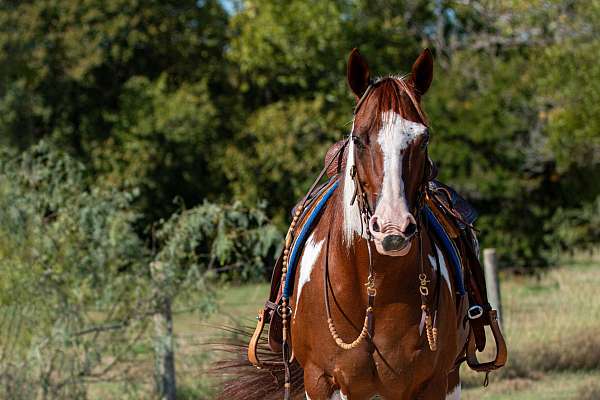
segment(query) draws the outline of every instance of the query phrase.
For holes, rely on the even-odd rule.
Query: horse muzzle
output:
[[[377,250],[381,255],[398,256],[404,256],[410,251],[412,238],[418,233],[417,225],[413,222],[414,220],[411,215],[402,226],[391,224],[379,225],[377,218],[372,218],[370,222],[370,230],[375,242]]]
[[[384,237],[382,241],[375,240],[376,247],[378,252],[383,255],[394,256],[403,256],[409,253],[411,249],[411,245],[412,239],[415,236],[416,232],[409,236],[397,235],[388,235]]]
[[[395,251],[399,251],[403,249],[409,242],[403,236],[399,235],[387,235],[382,241],[382,245],[383,249],[387,252]]]

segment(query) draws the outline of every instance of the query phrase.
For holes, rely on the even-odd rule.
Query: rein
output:
[[[350,171],[350,178],[353,179],[355,190],[350,203],[352,207],[356,201],[361,217],[361,229],[364,233],[366,224],[367,244],[369,259],[369,273],[365,284],[368,298],[368,303],[361,332],[352,342],[348,343],[341,339],[332,319],[328,293],[329,271],[329,243],[331,228],[328,233],[324,273],[324,299],[329,331],[337,346],[347,351],[354,348],[368,338],[370,354],[374,351],[373,338],[374,334],[373,311],[374,303],[377,292],[375,286],[375,274],[373,265],[371,244],[373,239],[368,226],[374,211],[369,201],[368,193],[364,189],[361,183],[356,165],[352,165]],[[439,270],[436,281],[435,296],[436,303],[433,308],[428,303],[429,289],[427,284],[431,282],[424,270],[424,262],[422,240],[423,227],[422,222],[422,211],[429,175],[426,164],[423,182],[420,187],[417,203],[415,207],[415,215],[417,215],[417,231],[404,240],[411,240],[417,233],[419,244],[419,256],[420,272],[418,277],[419,281],[419,291],[421,298],[421,308],[425,316],[425,324],[427,339],[431,351],[436,351],[438,332],[436,325],[437,307],[439,303]],[[354,116],[358,113],[361,106],[372,90],[376,82],[370,84],[359,100],[354,110]],[[354,128],[349,136],[347,144],[352,140],[354,133]],[[435,257],[437,266],[439,266],[438,255],[436,251]],[[414,98],[410,95],[411,101],[416,102]]]

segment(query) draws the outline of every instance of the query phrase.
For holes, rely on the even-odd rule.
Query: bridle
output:
[[[368,221],[375,211],[369,200],[369,194],[365,191],[360,179],[356,165],[351,165],[350,176],[353,179],[355,190],[350,203],[352,207],[357,200],[359,210],[361,215],[361,223],[366,223],[367,229],[367,238],[370,242],[373,239],[368,228]],[[424,168],[423,178],[419,185],[417,195],[417,199],[411,211],[412,215],[417,215],[423,204],[428,182],[433,179],[435,174],[433,164],[428,155],[428,145],[424,147],[426,162]],[[354,119],[370,94],[382,79],[378,79],[370,81],[367,88],[357,102],[354,108],[353,113]],[[403,79],[398,80],[402,85],[422,120],[428,125],[426,117],[422,112],[415,97],[411,93]],[[337,158],[339,151],[343,151],[344,147],[349,146],[351,140],[353,140],[356,136],[354,131],[355,127],[354,125],[346,142],[332,158],[332,160]],[[416,231],[405,239],[410,240],[418,232]],[[357,160],[355,152],[353,159]]]
[[[357,205],[360,214],[361,228],[364,235],[366,225],[366,236],[369,264],[367,280],[365,284],[368,300],[363,326],[360,333],[356,339],[349,343],[345,342],[340,338],[331,315],[329,300],[329,243],[331,227],[328,233],[324,273],[324,299],[329,330],[334,340],[339,347],[346,350],[357,347],[364,339],[368,340],[368,349],[371,354],[374,350],[373,338],[374,334],[373,309],[377,291],[375,285],[375,274],[372,256],[372,243],[374,239],[369,228],[369,221],[373,215],[374,209],[369,200],[369,193],[364,189],[356,165],[351,165],[349,175],[354,184],[354,192],[349,206]],[[428,147],[424,148],[426,159],[422,181],[419,186],[413,213],[416,217],[417,229],[404,239],[409,242],[418,234],[420,272],[418,277],[419,281],[419,293],[421,297],[421,308],[425,316],[425,325],[429,347],[434,352],[437,348],[437,330],[436,326],[437,303],[439,303],[439,267],[436,282],[434,302],[429,302],[430,291],[428,285],[431,281],[424,269],[423,244],[422,246],[423,222],[422,211],[427,193],[428,182],[432,179],[432,164],[428,156]],[[379,81],[372,81],[356,104],[353,113],[355,117],[367,98]],[[347,146],[351,149],[350,141],[355,139],[354,125],[346,143],[339,148],[331,160],[335,160],[340,152]],[[418,111],[420,110],[414,97],[410,93],[404,81],[400,81]],[[438,255],[435,251],[436,265],[439,265]],[[357,160],[356,153],[352,157]],[[425,122],[423,115],[419,112]]]

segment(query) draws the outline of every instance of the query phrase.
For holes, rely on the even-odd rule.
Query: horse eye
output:
[[[425,150],[427,147],[429,143],[429,132],[425,133],[424,138],[423,138],[420,146],[422,150]]]
[[[365,148],[365,144],[362,141],[358,136],[352,136],[353,143],[359,147],[359,149],[363,149]]]

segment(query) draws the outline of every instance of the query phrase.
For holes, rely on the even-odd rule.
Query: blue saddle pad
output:
[[[437,239],[442,245],[445,254],[448,255],[453,265],[454,276],[458,287],[458,291],[461,296],[465,294],[464,281],[463,282],[461,259],[458,251],[454,243],[448,235],[442,225],[427,205],[424,208],[424,213],[426,221],[433,231]]]

